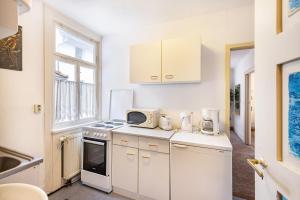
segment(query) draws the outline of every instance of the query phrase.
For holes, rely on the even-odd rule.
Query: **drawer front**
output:
[[[164,140],[152,138],[140,137],[139,140],[139,149],[147,150],[152,151],[160,152],[165,153],[169,153],[169,142],[168,140]]]
[[[113,136],[113,144],[118,145],[126,146],[131,147],[138,148],[138,137],[136,136],[130,136],[130,135],[114,133]]]

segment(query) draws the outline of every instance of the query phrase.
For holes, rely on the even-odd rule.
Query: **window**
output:
[[[77,35],[70,30],[60,26],[56,26],[55,37],[55,50],[54,54],[55,58],[55,86],[54,90],[55,114],[55,126],[74,124],[95,119],[97,114],[97,83],[96,79],[97,70],[96,61],[97,43],[81,36]]]

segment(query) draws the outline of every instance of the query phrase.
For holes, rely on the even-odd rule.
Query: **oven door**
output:
[[[127,113],[127,123],[133,125],[141,125],[147,122],[147,116],[142,112],[134,111],[132,111]]]
[[[83,148],[82,169],[91,172],[106,176],[106,161],[107,145],[106,141],[90,138],[86,138],[86,137],[82,139],[83,144]]]

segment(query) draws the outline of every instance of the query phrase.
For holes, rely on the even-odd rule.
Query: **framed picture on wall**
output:
[[[18,28],[18,32],[15,34],[6,38],[0,40],[0,68],[12,70],[22,71],[22,28],[20,25]]]
[[[284,195],[279,192],[277,192],[277,198],[275,199],[280,200],[288,200]]]
[[[300,23],[300,0],[277,0],[277,33],[280,33],[290,28],[299,23]]]
[[[234,95],[234,102],[235,114],[240,115],[240,84],[239,84],[235,86]]]
[[[288,16],[290,17],[296,13],[300,10],[300,0],[288,0]]]
[[[278,133],[277,141],[278,157],[277,155],[278,160],[282,162],[286,167],[297,173],[300,173],[300,60],[296,60],[284,64],[278,65],[277,74],[277,110],[278,108],[277,116],[277,120],[278,125],[277,129]]]

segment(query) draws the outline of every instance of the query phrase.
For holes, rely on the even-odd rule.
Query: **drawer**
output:
[[[133,136],[124,134],[114,133],[113,136],[113,144],[118,145],[126,146],[131,147],[138,148],[138,136]]]
[[[144,137],[139,137],[139,149],[147,150],[152,151],[160,152],[165,153],[169,153],[169,140],[164,140],[152,138]]]

